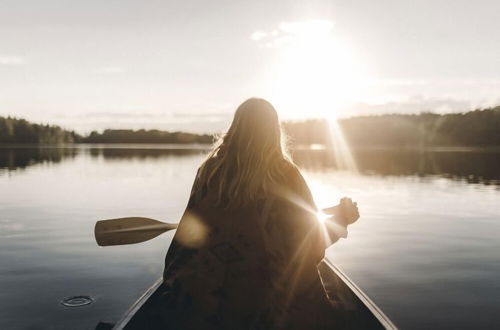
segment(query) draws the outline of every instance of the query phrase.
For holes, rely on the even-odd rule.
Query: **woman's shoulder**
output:
[[[284,158],[283,163],[283,172],[287,175],[289,179],[302,181],[303,177],[301,172],[298,166],[290,160]]]
[[[197,171],[197,175],[199,175],[200,174],[202,170],[210,172],[215,166],[219,160],[217,156],[211,156],[213,157],[209,157],[203,161],[203,162],[199,167]]]
[[[281,159],[279,164],[284,174],[285,173],[287,175],[300,175],[300,170],[291,160],[284,158],[282,159]]]

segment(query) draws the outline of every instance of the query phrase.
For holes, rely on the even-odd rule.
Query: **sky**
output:
[[[500,104],[500,4],[499,0],[409,1],[400,0],[302,1],[182,0],[178,1],[96,0],[0,0],[0,114],[21,117],[38,122],[57,124],[83,133],[106,128],[152,128],[198,132],[219,132],[227,127],[237,106],[248,97],[264,97],[273,103],[283,120],[313,117],[341,118],[363,114],[436,112],[441,113],[458,112]]]

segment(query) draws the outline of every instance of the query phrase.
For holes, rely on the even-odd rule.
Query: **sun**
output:
[[[281,23],[280,28],[281,35],[277,49],[278,53],[273,64],[272,74],[270,78],[272,94],[271,99],[283,109],[287,109],[285,115],[292,118],[311,117],[317,117],[335,119],[339,109],[356,100],[361,98],[363,93],[363,83],[366,79],[365,71],[356,55],[345,41],[335,36],[332,23],[328,21],[308,21],[296,23]]]

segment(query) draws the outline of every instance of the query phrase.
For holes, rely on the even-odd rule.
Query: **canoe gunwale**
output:
[[[115,325],[111,330],[122,330],[126,327],[129,322],[148,300],[156,291],[160,286],[163,282],[163,278],[160,278],[155,281],[153,285],[146,290],[141,297],[136,300],[135,302]]]
[[[329,260],[326,257],[323,261],[349,288],[357,297],[370,311],[385,328],[389,330],[397,330],[397,328],[390,320],[378,307],[353,281],[336,266]]]

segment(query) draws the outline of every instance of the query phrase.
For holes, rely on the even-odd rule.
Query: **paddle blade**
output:
[[[106,246],[132,244],[143,242],[151,239],[161,234],[166,231],[177,228],[177,224],[170,224],[148,218],[140,217],[127,217],[107,220],[103,220],[96,222],[95,229],[95,237],[96,241],[99,246]]]

